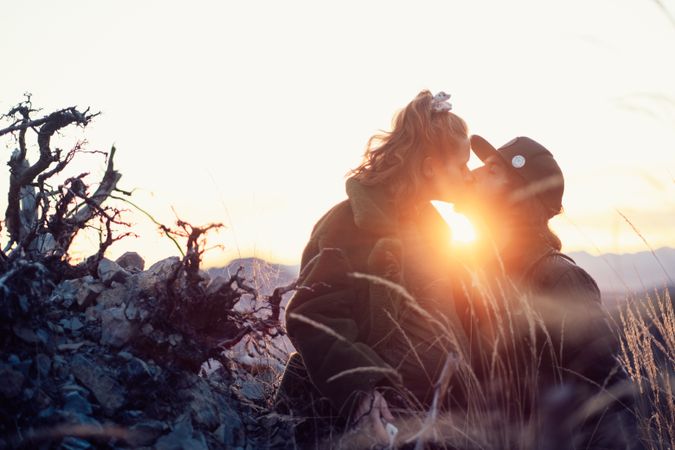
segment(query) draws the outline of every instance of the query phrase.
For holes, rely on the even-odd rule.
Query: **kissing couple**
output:
[[[592,277],[561,251],[561,241],[549,227],[549,220],[563,211],[564,176],[552,152],[532,138],[520,136],[497,148],[479,135],[470,135],[466,122],[452,110],[448,95],[423,91],[395,115],[391,130],[370,138],[361,164],[350,172],[346,184],[346,199],[327,211],[315,225],[302,255],[297,291],[286,308],[287,333],[297,352],[290,357],[275,401],[279,410],[298,419],[296,445],[313,449],[330,433],[354,430],[379,445],[406,443],[400,423],[407,417],[418,417],[417,425],[433,414],[474,420],[463,429],[479,429],[475,420],[493,421],[520,429],[550,420],[570,434],[581,435],[586,448],[615,448],[618,414],[612,414],[613,402],[604,402],[602,409],[584,408],[584,400],[601,395],[621,378],[615,364],[616,340],[601,303],[600,291]],[[478,231],[479,241],[462,252],[449,246],[452,231],[430,201],[447,201],[471,218]],[[546,447],[544,433],[534,433],[529,442],[536,448]],[[467,165],[472,151],[483,164],[471,171]]]

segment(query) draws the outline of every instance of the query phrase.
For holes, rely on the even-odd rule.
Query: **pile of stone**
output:
[[[145,270],[143,259],[137,253],[127,253],[115,261],[102,259],[94,274],[55,283],[48,295],[37,300],[28,298],[22,316],[0,322],[2,337],[0,341],[0,448],[59,448],[68,449],[111,448],[200,449],[215,448],[260,448],[292,446],[291,423],[271,412],[270,405],[278,373],[274,370],[264,371],[258,363],[255,374],[232,359],[224,358],[218,344],[224,336],[213,336],[214,322],[190,311],[192,299],[175,297],[185,294],[179,274],[182,262],[177,256],[160,261]],[[247,295],[232,279],[211,278],[201,271],[197,288],[209,299],[222,301],[222,309],[232,308],[239,297]],[[9,301],[7,288],[1,301]],[[237,331],[236,327],[224,328],[229,333]],[[211,304],[207,312],[219,311]],[[179,289],[166,288],[173,282]],[[45,295],[42,288],[35,295]]]

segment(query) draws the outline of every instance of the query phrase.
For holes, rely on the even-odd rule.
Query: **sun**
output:
[[[470,244],[475,242],[477,236],[474,227],[467,217],[454,211],[453,207],[451,204],[439,201],[433,201],[432,203],[449,226],[452,233],[452,240],[451,244]]]

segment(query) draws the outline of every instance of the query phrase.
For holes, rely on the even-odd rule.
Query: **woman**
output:
[[[387,440],[383,422],[392,420],[383,391],[393,387],[410,394],[407,401],[429,403],[434,384],[452,346],[452,342],[438,338],[440,332],[455,327],[456,320],[452,301],[448,298],[451,261],[447,253],[448,227],[431,204],[431,200],[454,201],[473,177],[467,167],[470,145],[466,122],[450,111],[449,95],[441,92],[435,96],[425,89],[395,116],[392,131],[370,138],[362,164],[352,171],[345,185],[348,199],[334,206],[316,224],[302,257],[299,289],[287,307],[287,332],[300,356],[291,359],[280,390],[280,397],[294,397],[293,391],[305,391],[296,373],[305,369],[317,394],[328,399],[332,413],[370,427],[380,440]],[[403,286],[414,297],[414,301],[380,282],[365,279],[357,274],[373,275]]]

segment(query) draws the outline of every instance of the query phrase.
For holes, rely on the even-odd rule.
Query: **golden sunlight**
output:
[[[453,206],[448,203],[437,201],[433,201],[432,203],[449,226],[452,233],[452,244],[468,244],[474,242],[476,239],[476,232],[470,220],[465,216],[459,213],[455,212]]]

